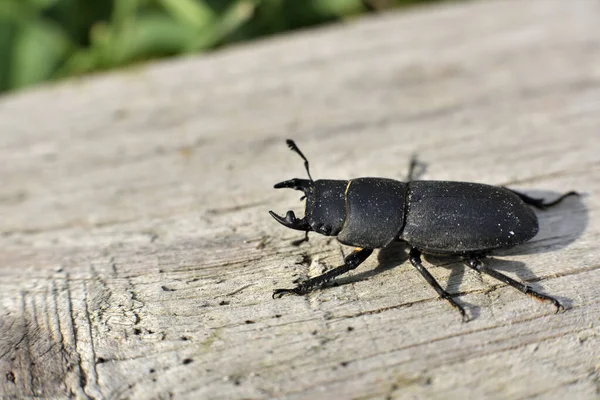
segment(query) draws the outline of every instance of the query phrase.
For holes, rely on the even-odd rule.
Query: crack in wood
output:
[[[77,326],[73,310],[73,306],[71,289],[70,284],[70,277],[67,273],[64,281],[66,293],[67,301],[67,308],[68,314],[70,321],[70,333],[73,340],[73,350],[77,359],[79,382],[80,389],[85,393],[85,389],[88,381],[87,373],[83,367],[82,360],[82,356],[78,350],[79,344],[77,330]]]
[[[88,299],[87,282],[83,280],[82,285],[83,296],[84,312],[85,317],[84,319],[85,323],[88,337],[91,360],[90,364],[91,370],[93,389],[102,399],[102,392],[98,384],[99,377],[96,365],[97,356],[95,350],[94,339],[92,331],[92,322],[90,316],[89,310]]]
[[[70,365],[69,354],[66,349],[65,342],[65,337],[64,337],[59,315],[58,296],[58,291],[56,285],[56,280],[51,281],[50,299],[52,303],[52,313],[54,316],[54,322],[57,328],[50,331],[57,332],[58,336],[59,336],[58,343],[60,347],[60,354],[62,359],[62,363],[60,363],[62,375],[62,382],[65,388],[65,392],[69,389],[67,380],[68,376],[68,372]]]
[[[34,395],[38,395],[38,394],[34,387],[34,381],[33,372],[34,364],[31,350],[30,335],[29,326],[29,322],[27,317],[26,296],[26,292],[21,292],[21,313],[24,317],[23,326],[23,340],[25,348],[25,361],[22,365],[21,372],[22,370],[22,375],[28,377],[26,378],[28,389],[26,385],[26,390],[30,393]],[[14,349],[19,349],[18,344]]]

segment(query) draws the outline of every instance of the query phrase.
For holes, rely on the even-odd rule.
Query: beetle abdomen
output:
[[[337,238],[341,243],[364,248],[382,248],[397,238],[399,232],[402,228],[404,220],[407,184],[396,180],[381,178],[358,178],[350,181],[346,190],[346,220],[342,229]]]
[[[408,206],[405,227],[399,238],[420,250],[443,254],[457,254],[473,252],[484,252],[490,250],[518,245],[527,241],[538,233],[538,223],[535,214],[517,195],[506,189],[488,185],[463,182],[433,181],[414,181],[409,183]]]

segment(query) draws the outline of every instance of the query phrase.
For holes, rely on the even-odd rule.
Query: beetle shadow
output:
[[[489,256],[480,260],[488,267],[511,277],[515,277],[518,282],[529,286],[537,292],[557,299],[565,308],[570,308],[572,304],[572,300],[568,298],[554,295],[556,294],[546,292],[539,283],[546,279],[538,277],[528,268],[526,263],[498,257],[494,256]],[[449,268],[458,269],[455,263],[461,263],[463,273],[460,277],[464,276],[464,270],[469,273],[476,274],[482,278],[485,286],[484,292],[493,290],[499,286],[503,287],[510,286],[485,273],[480,273],[465,266],[459,258],[455,258],[453,262],[449,262],[448,258],[442,258],[438,256],[428,256],[427,260],[433,265]],[[512,290],[525,296],[528,296],[513,287]]]
[[[409,246],[404,243],[398,242],[394,242],[387,247],[380,249],[378,253],[378,264],[375,268],[355,274],[351,276],[342,277],[338,278],[333,282],[336,286],[340,286],[365,280],[403,264],[408,261]]]
[[[551,252],[561,249],[576,241],[585,231],[589,223],[589,219],[588,210],[584,203],[585,193],[578,196],[570,196],[566,198],[560,203],[545,210],[533,209],[539,221],[539,231],[537,235],[527,243],[508,249],[494,251],[494,255],[502,256],[531,254]],[[535,198],[542,198],[547,201],[552,201],[557,198],[562,194],[551,191],[539,191],[531,190],[523,193]]]
[[[461,291],[461,286],[463,282],[465,274],[469,272],[467,267],[462,262],[462,258],[459,256],[449,255],[444,256],[427,254],[423,253],[422,258],[424,267],[430,271],[435,268],[442,268],[449,269],[450,273],[446,281],[437,280],[441,287],[456,299],[456,297],[469,293],[465,291]],[[470,303],[461,298],[459,303],[469,311],[471,320],[479,317],[480,315],[481,306],[476,304]]]
[[[410,272],[423,279],[415,268],[410,263],[408,259],[410,246],[403,242],[392,242],[390,245],[379,250],[377,258],[378,262],[377,267],[351,276],[341,277],[332,282],[331,285],[336,286],[341,286],[366,280],[381,273],[402,265],[408,263]],[[447,280],[439,282],[444,289],[454,296],[460,295],[460,286],[463,280],[465,269],[464,265],[458,266],[455,264],[461,259],[457,257],[434,257],[435,263],[432,263],[428,260],[434,256],[423,255],[424,266],[428,269],[439,266],[446,267],[451,269],[450,274]],[[461,299],[460,303],[464,306],[469,309],[470,313],[473,318],[478,318],[480,307],[474,304],[469,303]],[[423,280],[424,285],[429,288],[425,280]],[[437,293],[431,288],[433,295]]]
[[[423,255],[430,267],[443,267],[451,270],[447,288],[446,290],[451,293],[461,293],[466,294],[474,291],[460,292],[460,286],[466,273],[481,277],[483,288],[475,291],[482,291],[486,293],[494,290],[498,287],[505,287],[509,285],[485,273],[480,273],[464,265],[461,258],[457,256],[447,256]],[[513,278],[518,282],[529,286],[534,290],[539,293],[554,297],[564,306],[567,308],[571,307],[572,302],[569,298],[557,296],[551,293],[546,292],[537,282],[545,280],[538,277],[527,267],[525,262],[509,260],[503,258],[491,257],[487,257],[480,260],[489,268]],[[480,307],[476,305],[469,305],[474,318],[478,316]],[[525,296],[528,296],[513,287],[512,290]]]

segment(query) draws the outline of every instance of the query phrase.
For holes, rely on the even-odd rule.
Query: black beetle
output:
[[[269,212],[274,219],[286,227],[306,232],[304,238],[293,243],[297,245],[308,239],[308,231],[328,236],[336,236],[339,242],[357,248],[344,259],[344,264],[323,274],[300,283],[293,289],[275,289],[273,298],[289,293],[301,295],[358,266],[377,248],[383,248],[395,241],[406,242],[410,247],[409,260],[436,292],[461,313],[463,320],[468,320],[465,311],[437,282],[421,263],[421,253],[440,255],[460,255],[467,266],[481,273],[485,273],[537,299],[553,303],[559,312],[564,307],[555,299],[537,292],[530,287],[487,267],[480,261],[494,250],[513,247],[528,241],[538,233],[538,219],[528,205],[544,210],[561,202],[566,197],[579,194],[573,191],[564,194],[552,202],[546,202],[506,188],[468,182],[412,180],[417,162],[413,157],[406,182],[383,178],[366,177],[348,180],[313,180],[310,174],[308,160],[292,140],[287,140],[287,145],[303,159],[309,179],[293,179],[277,183],[274,188],[290,188],[302,191],[306,199],[305,216],[297,219],[293,211],[288,211],[285,217]]]

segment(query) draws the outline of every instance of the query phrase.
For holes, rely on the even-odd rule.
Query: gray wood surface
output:
[[[600,394],[600,3],[592,0],[453,2],[373,17],[253,43],[211,54],[134,67],[129,70],[67,82],[0,98],[0,397],[85,398],[313,399],[416,398],[598,398]],[[339,264],[350,249],[317,234],[299,248],[289,244],[302,235],[278,225],[266,212],[303,211],[298,192],[271,189],[278,180],[305,176],[301,160],[284,146],[286,137],[293,137],[310,160],[314,178],[381,176],[403,179],[412,152],[428,164],[422,179],[466,180],[501,185],[550,198],[572,188],[585,194],[539,214],[541,231],[530,243],[493,257],[489,265],[556,297],[569,308],[563,313],[462,266],[461,261],[428,257],[429,270],[473,318],[464,324],[456,311],[440,299],[408,262],[402,245],[376,253],[356,271],[338,280],[339,285],[304,296],[271,300],[271,291]]]

